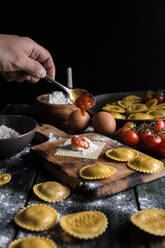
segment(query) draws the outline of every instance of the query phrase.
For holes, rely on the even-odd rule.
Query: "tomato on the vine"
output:
[[[152,99],[153,97],[153,92],[148,90],[149,91],[145,91],[144,96],[144,102],[146,102]]]
[[[144,141],[144,146],[148,151],[152,152],[156,152],[158,150],[160,143],[161,145],[162,139],[160,136],[153,137],[151,134],[149,137],[148,135]]]
[[[132,126],[132,129],[135,125],[133,122],[129,121],[130,122],[126,122],[122,127],[131,128]]]
[[[158,149],[158,153],[163,157],[165,157],[165,140],[163,140],[159,146]]]
[[[164,140],[165,142],[165,131],[161,133],[158,135],[162,138],[162,142]]]
[[[165,123],[162,119],[156,118],[155,118],[151,121],[150,125],[154,130],[155,133],[161,131],[161,130],[165,130]]]
[[[140,139],[143,143],[144,142],[147,136],[152,135],[152,133],[151,129],[150,129],[148,124],[144,123],[142,124],[140,124],[137,131]]]
[[[139,137],[137,133],[133,130],[128,130],[124,132],[122,138],[122,140],[124,144],[129,146],[133,146],[137,144],[138,144],[139,140]]]
[[[126,127],[122,127],[118,130],[118,134],[117,132],[119,140],[122,141],[122,139],[124,132],[128,129]]]
[[[156,92],[154,97],[157,99],[158,103],[158,104],[163,102],[165,97],[164,92],[160,90],[161,91],[158,91]]]

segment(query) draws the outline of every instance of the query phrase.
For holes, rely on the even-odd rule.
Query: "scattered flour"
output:
[[[48,141],[51,142],[56,141],[56,137],[54,137],[52,132],[50,132],[48,137]]]
[[[55,91],[53,92],[51,93],[53,94],[49,94],[48,102],[51,104],[71,104],[71,102],[69,98],[69,97],[66,96],[63,92],[59,91]]]
[[[13,129],[8,127],[4,125],[0,125],[0,139],[4,139],[18,137],[20,134]]]
[[[64,138],[60,136],[54,136],[52,132],[50,132],[48,137],[48,141],[51,142],[52,142],[59,140]]]

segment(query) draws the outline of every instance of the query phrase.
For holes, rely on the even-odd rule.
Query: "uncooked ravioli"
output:
[[[48,205],[42,204],[32,204],[34,205],[30,205],[22,209],[15,215],[14,220],[16,224],[28,230],[36,231],[40,231],[47,230],[56,224],[58,218],[58,214],[56,210]]]
[[[115,172],[115,168],[101,163],[96,163],[89,165],[85,166],[80,169],[79,173],[82,178],[90,180],[101,179],[106,178],[112,176]]]
[[[0,186],[1,186],[9,182],[10,182],[11,178],[11,175],[7,173],[3,173],[1,174],[0,175]]]
[[[130,219],[133,224],[144,231],[153,235],[161,236],[165,236],[165,210],[163,209],[147,209],[138,212],[132,215]]]
[[[107,218],[104,213],[97,211],[82,211],[84,212],[79,212],[67,215],[61,217],[60,222],[61,227],[68,233],[73,236],[77,238],[84,239],[92,239],[102,234],[105,230],[107,228],[108,222]]]
[[[114,160],[118,161],[125,162],[133,160],[138,156],[138,152],[135,150],[129,148],[123,147],[117,147],[119,148],[114,148],[110,150],[107,150],[106,152],[106,156]]]
[[[153,119],[153,116],[149,114],[145,113],[136,113],[129,115],[128,118],[129,119],[142,120]]]
[[[58,202],[65,199],[65,198],[69,196],[70,192],[70,189],[68,187],[64,186],[57,182],[53,181],[47,181],[49,182],[45,182],[38,184],[34,185],[33,188],[34,193],[40,198],[45,201],[52,202]]]
[[[152,157],[145,155],[141,156],[138,156],[135,160],[131,161],[130,161],[127,163],[129,167],[137,171],[143,172],[146,173],[156,173],[162,170],[163,168],[163,162]]]
[[[32,237],[23,238],[12,241],[9,245],[8,248],[57,248],[56,244],[51,240],[47,238],[43,237],[36,236],[32,236]]]

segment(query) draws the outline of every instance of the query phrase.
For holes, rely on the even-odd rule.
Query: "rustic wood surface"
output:
[[[68,235],[60,229],[59,225],[54,226],[51,230],[37,233],[30,232],[16,226],[13,221],[13,217],[18,210],[27,205],[34,203],[44,203],[34,195],[32,191],[32,186],[36,183],[43,182],[49,180],[54,180],[54,177],[40,168],[40,161],[32,157],[28,147],[20,154],[10,159],[4,161],[0,161],[0,172],[7,172],[11,174],[12,178],[11,182],[6,185],[0,187],[0,248],[6,248],[11,241],[18,238],[36,235],[44,236],[52,238],[57,244],[59,248],[93,248],[98,247],[107,248],[111,247],[116,248],[161,248],[165,247],[165,238],[147,234],[132,225],[129,219],[132,214],[142,209],[155,208],[165,208],[165,193],[164,189],[165,181],[165,177],[143,184],[105,198],[93,200],[88,200],[83,196],[72,191],[70,196],[63,201],[53,204],[47,203],[57,209],[60,215],[61,216],[70,213],[86,210],[99,210],[103,212],[107,215],[109,224],[105,233],[96,239],[90,240],[81,240],[75,239]],[[12,113],[29,115],[34,118],[38,117],[34,110],[33,106],[9,105],[3,113]]]
[[[115,140],[94,132],[92,133],[85,133],[81,135],[86,137],[93,141],[101,141],[105,143],[105,145],[100,154],[98,159],[82,159],[71,157],[59,156],[55,156],[54,154],[59,145],[64,143],[70,135],[56,128],[51,125],[44,124],[38,126],[36,136],[39,136],[39,139],[43,134],[47,139],[47,141],[32,147],[32,149],[38,156],[42,157],[41,163],[44,167],[47,170],[53,175],[59,179],[65,184],[85,195],[91,198],[99,198],[105,196],[114,194],[130,188],[137,185],[154,180],[163,176],[165,176],[165,167],[158,173],[150,174],[137,172],[128,167],[126,162],[118,162],[106,157],[105,152],[110,149],[118,147],[123,146],[123,145]],[[79,170],[84,166],[90,164],[97,163],[95,162],[106,164],[107,166],[111,166],[116,169],[116,173],[112,176],[105,179],[97,180],[86,180],[82,179],[79,175]],[[48,137],[50,132],[52,133],[56,141],[50,142]],[[143,153],[139,152],[139,156],[144,155]]]

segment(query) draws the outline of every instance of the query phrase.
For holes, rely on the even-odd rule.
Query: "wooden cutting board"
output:
[[[124,146],[117,141],[97,133],[88,133],[80,134],[92,140],[104,142],[106,143],[101,153],[97,160],[58,156],[54,155],[56,148],[72,135],[70,135],[52,126],[47,124],[42,124],[44,125],[38,126],[35,138],[38,142],[44,142],[39,144],[32,147],[32,152],[41,159],[41,163],[44,168],[57,178],[64,184],[69,186],[71,188],[77,190],[88,197],[93,198],[98,198],[117,193],[130,188],[136,185],[148,182],[154,180],[163,176],[165,176],[165,168],[161,171],[157,173],[153,174],[148,174],[137,172],[128,167],[126,163],[122,162],[116,162],[110,159],[105,156],[105,152],[110,149],[114,147]],[[112,166],[116,168],[116,173],[112,176],[108,178],[99,180],[87,180],[83,179],[79,176],[79,172],[80,168],[88,164],[96,162],[101,162],[107,165]],[[56,140],[52,142],[48,141],[48,138],[50,131],[56,139]],[[138,153],[142,154],[141,152]]]

